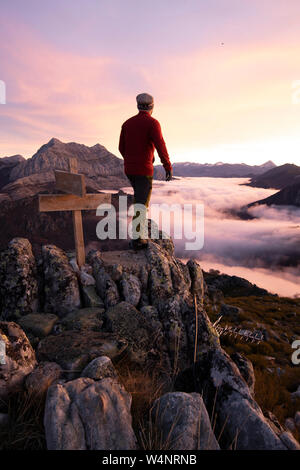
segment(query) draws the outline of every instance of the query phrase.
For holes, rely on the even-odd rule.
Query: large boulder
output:
[[[19,325],[13,322],[0,322],[0,341],[5,343],[5,353],[4,360],[0,360],[0,401],[5,400],[12,394],[19,391],[22,388],[24,380],[28,374],[30,374],[37,365],[35,354],[25,334]]]
[[[130,412],[131,404],[131,397],[115,379],[107,378],[96,382],[89,378],[81,378],[64,384],[59,384],[51,386],[48,391],[45,410],[44,421],[47,445],[48,450],[136,450],[136,439],[132,427],[132,420]]]
[[[168,347],[171,361],[175,370],[182,370],[192,363],[194,358],[194,350],[197,358],[203,350],[213,347],[220,348],[218,336],[202,306],[202,286],[203,280],[201,268],[193,262],[189,266],[185,266],[170,253],[157,244],[150,241],[146,253],[147,259],[150,266],[149,285],[149,294],[150,304],[157,308],[165,336],[165,341]],[[190,290],[194,287],[195,293]],[[192,271],[192,280],[190,273]]]
[[[162,445],[164,450],[218,450],[219,446],[212,429],[208,414],[200,394],[194,393],[190,394],[179,392],[175,392],[165,394],[154,402],[151,414],[154,426],[158,434],[158,438]]]
[[[65,331],[55,336],[51,335],[41,341],[38,346],[37,352],[38,360],[43,361],[56,362],[67,372],[70,379],[80,375],[81,372],[90,361],[100,356],[107,356],[113,359],[121,355],[127,347],[127,342],[116,335],[100,332],[85,330],[80,331]]]
[[[22,316],[36,311],[38,307],[38,293],[37,272],[35,259],[32,252],[32,248],[30,243],[27,239],[21,238],[14,238],[9,244],[7,250],[0,253],[0,305],[2,303],[0,317],[4,320],[16,320]]]
[[[66,255],[61,249],[53,245],[46,245],[42,247],[42,253],[44,270],[45,296],[45,302],[44,311],[54,313],[61,317],[81,306],[78,282],[76,274],[72,268]]]
[[[264,416],[261,409],[252,397],[251,393],[245,381],[242,377],[236,365],[224,351],[220,349],[212,349],[204,354],[195,366],[193,371],[194,383],[197,389],[203,392],[206,405],[208,409],[214,411],[216,419],[216,426],[217,432],[222,432],[222,447],[227,449],[230,448],[238,450],[286,450],[287,446],[276,433],[268,421]]]

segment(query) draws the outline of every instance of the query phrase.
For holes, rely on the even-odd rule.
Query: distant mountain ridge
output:
[[[284,187],[295,183],[300,176],[300,167],[294,164],[286,164],[273,168],[266,172],[261,175],[252,178],[250,183],[246,184],[252,187],[256,187],[268,189],[272,188],[277,189],[283,189]]]
[[[252,166],[244,163],[234,164],[219,162],[214,164],[204,163],[204,164],[188,162],[173,163],[173,172],[174,176],[189,177],[219,177],[223,178],[246,177],[250,178],[257,175],[260,175],[271,169],[276,168],[276,166],[271,160],[261,165],[254,165]],[[155,168],[162,169],[162,165],[157,165]]]
[[[300,207],[300,176],[297,181],[290,185],[286,186],[281,190],[275,194],[266,198],[252,203],[247,206],[252,207],[256,205],[276,205],[283,206],[281,205]]]

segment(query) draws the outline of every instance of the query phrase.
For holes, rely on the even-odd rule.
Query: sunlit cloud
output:
[[[169,183],[161,182],[154,185],[151,204],[158,204],[162,203],[183,205],[187,203],[198,204],[204,204],[204,216],[205,237],[203,249],[196,251],[185,251],[185,239],[178,240],[174,239],[176,255],[184,259],[191,257],[198,259],[205,269],[222,267],[223,272],[242,276],[273,292],[291,296],[299,293],[300,241],[300,210],[290,207],[269,207],[264,205],[251,208],[249,212],[256,218],[252,220],[242,220],[229,214],[229,209],[237,210],[249,203],[267,197],[277,191],[240,185],[248,179],[198,178],[185,178]],[[169,233],[173,236],[173,227]],[[174,224],[178,223],[175,217]]]
[[[296,4],[254,1],[242,7],[239,2],[233,0],[204,3],[193,0],[187,5],[175,0],[171,7],[161,2],[155,2],[157,11],[163,19],[162,23],[153,22],[154,14],[153,9],[132,0],[129,8],[117,0],[113,0],[107,5],[92,0],[88,6],[79,0],[77,8],[68,1],[34,9],[34,2],[28,0],[26,10],[20,1],[3,9],[0,21],[2,78],[7,84],[7,105],[0,108],[0,156],[18,152],[29,156],[54,135],[64,141],[76,141],[90,145],[100,142],[117,155],[120,126],[125,119],[136,113],[135,95],[146,90],[155,96],[155,116],[160,120],[172,161],[245,162],[253,165],[271,159],[279,164],[289,161],[299,164],[300,144],[299,131],[300,105],[292,105],[292,82],[300,79],[298,63],[299,41],[296,35],[296,20],[299,9]],[[283,26],[282,14],[287,17],[289,26]],[[146,13],[149,22],[140,22]]]

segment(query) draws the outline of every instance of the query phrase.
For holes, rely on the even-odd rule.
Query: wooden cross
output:
[[[66,193],[64,194],[39,195],[39,212],[67,211],[72,211],[73,219],[73,225],[77,262],[80,267],[85,263],[85,251],[81,210],[95,210],[102,203],[111,203],[111,194],[86,194],[85,175],[77,173],[77,160],[74,158],[69,158],[69,172],[55,170],[56,188]]]

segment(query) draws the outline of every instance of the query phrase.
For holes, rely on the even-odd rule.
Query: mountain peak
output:
[[[274,162],[270,160],[266,162],[259,166],[262,166],[260,167],[271,168],[275,168],[276,166]]]
[[[45,146],[50,147],[58,144],[62,144],[64,143],[59,140],[59,139],[52,137],[54,138],[51,138],[49,142],[46,144],[45,145]]]

